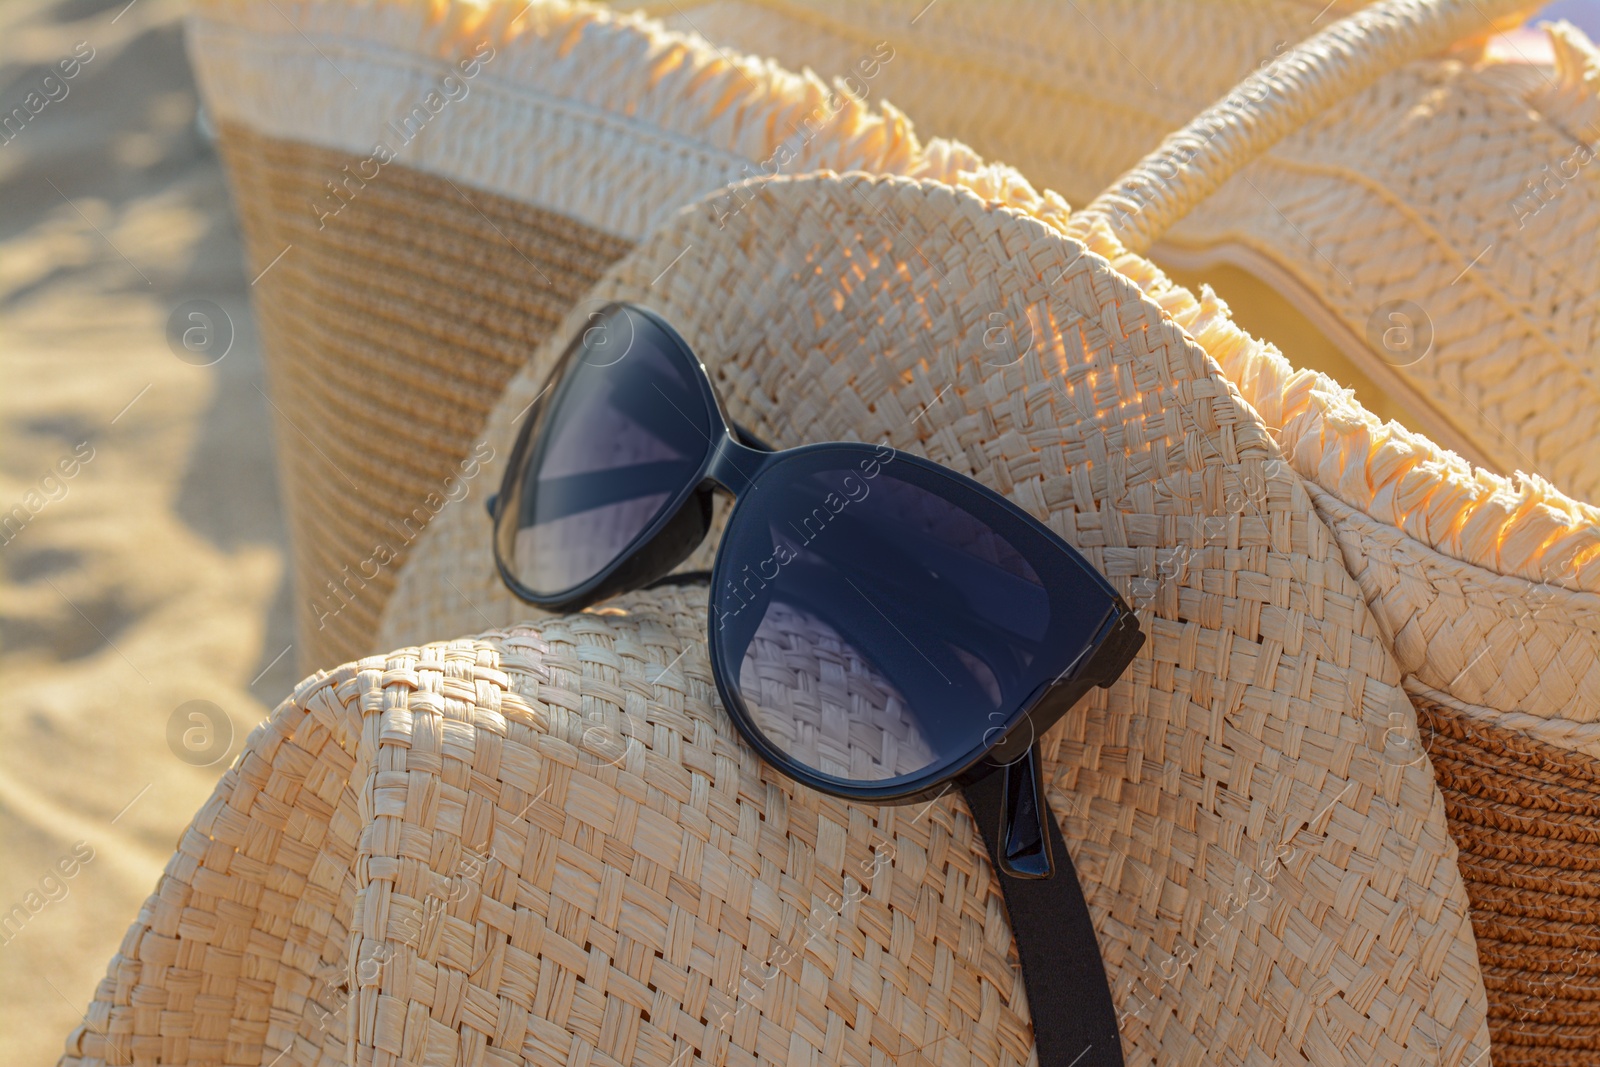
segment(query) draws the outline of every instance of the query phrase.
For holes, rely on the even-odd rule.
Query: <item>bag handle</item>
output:
[[[1128,250],[1143,255],[1167,230],[1238,171],[1318,113],[1369,86],[1387,72],[1419,58],[1439,52],[1462,38],[1496,28],[1493,20],[1538,7],[1527,0],[1385,0],[1338,21],[1242,81],[1229,94],[1172,135],[1087,206],[1070,217],[1068,231],[1080,239],[1102,220]]]

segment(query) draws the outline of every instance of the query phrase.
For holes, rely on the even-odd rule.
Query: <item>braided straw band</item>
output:
[[[1463,846],[1461,868],[1473,906],[1472,918],[1490,1001],[1490,1027],[1494,1042],[1494,1062],[1504,1067],[1592,1064],[1600,1050],[1600,831],[1600,767],[1592,756],[1550,746],[1478,714],[1468,714],[1439,692],[1413,690],[1423,745],[1440,782],[1455,837]]]
[[[345,154],[257,135],[241,125],[225,124],[219,137],[257,272],[267,268],[252,295],[266,344],[281,477],[293,533],[297,654],[302,665],[334,663],[370,650],[379,612],[392,590],[398,563],[445,502],[474,491],[481,456],[474,440],[506,380],[606,266],[622,255],[630,244],[558,215],[486,193],[452,190],[435,179],[394,165],[341,210],[334,224],[321,227],[306,205],[328,196],[322,183],[351,161]],[[407,241],[395,241],[394,219],[406,219]]]
[[[721,229],[713,205],[693,206],[624,259],[587,301],[635,300],[663,313],[707,361],[733,417],[776,445],[854,438],[915,450],[1003,491],[1077,546],[1129,596],[1180,546],[1193,552],[1181,574],[1141,599],[1150,646],[1114,691],[1087,700],[1044,740],[1052,798],[1094,915],[1132,1063],[1167,1062],[1192,1054],[1225,1063],[1303,1056],[1315,1062],[1432,1061],[1435,1023],[1443,1062],[1466,1064],[1487,1047],[1483,999],[1453,847],[1427,763],[1399,764],[1385,750],[1386,730],[1414,731],[1414,717],[1374,622],[1299,480],[1275,458],[1264,428],[1195,345],[1123,277],[1043,223],[934,183],[824,176],[753,183],[738,222]],[[476,507],[446,509],[406,567],[386,621],[386,640],[493,625],[535,614],[506,594],[489,560],[487,520]],[[510,382],[486,433],[499,451],[562,346],[553,340]],[[1222,516],[1228,484],[1263,487],[1244,515]],[[586,307],[568,317],[562,335],[585,322]]]
[[[1080,212],[1072,226],[1080,236],[1098,222],[1105,221],[1127,249],[1142,253],[1180,218],[1246,164],[1315,115],[1377,80],[1384,73],[1481,31],[1492,16],[1505,16],[1531,6],[1527,0],[1382,0],[1343,19],[1297,46],[1291,53],[1252,74],[1225,97],[1176,132]]]

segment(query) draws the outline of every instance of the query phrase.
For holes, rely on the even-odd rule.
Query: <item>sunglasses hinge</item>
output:
[[[705,467],[703,477],[737,496],[747,489],[760,472],[777,454],[752,448],[740,443],[729,429],[724,431],[714,447]]]

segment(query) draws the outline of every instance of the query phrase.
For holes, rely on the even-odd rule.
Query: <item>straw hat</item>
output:
[[[640,300],[665,314],[708,362],[735,417],[780,445],[834,438],[886,439],[981,478],[1049,523],[1127,591],[1183,549],[1181,573],[1145,598],[1148,649],[1113,689],[1082,703],[1045,741],[1052,796],[1094,915],[1130,1062],[1479,1063],[1488,1046],[1483,986],[1441,798],[1425,763],[1388,760],[1385,732],[1413,721],[1396,666],[1302,480],[1280,461],[1265,428],[1192,339],[1111,265],[1042,221],[935,182],[819,176],[751,184],[739,220],[723,227],[715,199],[679,214],[602,278],[591,298]],[[960,800],[947,797],[928,813],[847,806],[776,778],[740,743],[711,695],[702,589],[684,587],[634,595],[586,613],[370,658],[307,681],[257,734],[200,819],[116,962],[89,1021],[72,1048],[92,1059],[109,1049],[231,1041],[235,1056],[265,1063],[289,1047],[303,1063],[330,1054],[318,973],[349,981],[353,1062],[720,1062],[857,1063],[909,1053],[1008,1064],[1027,1062],[1030,1036],[994,876]],[[488,533],[480,510],[458,505],[433,523],[404,575],[429,566],[472,614],[524,615],[481,570],[481,551],[447,552],[452,536]],[[486,432],[498,455],[568,332],[586,321],[580,306],[507,386]],[[189,974],[205,944],[227,981],[198,998]],[[1230,484],[1254,486],[1250,515],[1218,520]],[[798,947],[758,989],[739,984],[789,943]],[[882,838],[894,860],[869,880],[856,873]],[[806,917],[822,915],[830,932],[802,949]]]
[[[1600,1047],[1600,1030],[1587,1022],[1596,991],[1586,976],[1600,970],[1600,917],[1580,873],[1592,867],[1593,834],[1584,821],[1600,808],[1591,758],[1600,747],[1600,514],[1532,477],[1507,480],[1473,468],[1424,437],[1374,418],[1328,376],[1296,369],[1277,352],[1243,334],[1210,292],[1197,299],[1126,248],[1105,226],[1079,226],[1082,234],[1197,338],[1268,422],[1339,537],[1347,560],[1407,673],[1407,687],[1427,729],[1420,738],[1395,725],[1392,759],[1422,762],[1435,751],[1454,832],[1468,854],[1464,864],[1489,981],[1497,1057],[1506,1062],[1546,1062],[1558,1055],[1583,1056]],[[461,574],[449,586],[420,562],[388,615],[387,639],[482,625],[483,614],[467,615]],[[1059,208],[1019,182],[990,179],[986,192],[1059,223]],[[440,533],[442,558],[470,549]],[[1550,809],[1564,814],[1553,821],[1538,814]],[[1416,47],[1418,35],[1411,31],[1401,42]]]
[[[1434,49],[1449,54],[1392,63],[1369,85],[1303,117],[1291,131],[1174,225],[1151,254],[1162,264],[1202,278],[1224,265],[1241,268],[1267,287],[1239,285],[1238,313],[1280,329],[1280,339],[1319,330],[1333,343],[1322,366],[1389,415],[1498,474],[1534,470],[1567,494],[1600,500],[1600,317],[1592,296],[1600,282],[1600,168],[1591,165],[1600,139],[1600,52],[1571,24],[1546,26],[1551,59],[1535,64],[1513,49],[1485,50],[1492,30],[1514,25],[1540,4],[1462,4],[1461,32]],[[674,0],[644,5],[671,26],[698,31],[719,45],[859,82],[858,57],[881,40],[893,51],[872,84],[926,128],[960,139],[1076,203],[1086,203],[1159,143],[1255,70],[1278,65],[1292,82],[1295,45],[1363,5],[1305,0],[1202,0],[1177,5],[1086,0],[1068,5],[1022,0],[928,3],[922,0]]]

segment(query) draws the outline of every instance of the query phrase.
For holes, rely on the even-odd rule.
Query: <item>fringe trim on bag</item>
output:
[[[1352,392],[1321,372],[1295,368],[1276,347],[1249,336],[1232,321],[1227,305],[1207,285],[1198,297],[1172,282],[1151,262],[1129,253],[1102,227],[1090,236],[1090,246],[1132,278],[1205,348],[1275,433],[1285,456],[1299,473],[1375,519],[1394,526],[1449,557],[1493,572],[1579,591],[1600,592],[1600,508],[1571,499],[1536,474],[1494,475],[1394,422],[1382,422],[1359,404]]]
[[[1579,29],[1568,21],[1542,24],[1552,49],[1554,63],[1555,85],[1541,79],[1528,97],[1529,103],[1577,142],[1595,146],[1595,132],[1600,130],[1600,51]]]
[[[273,4],[219,0],[200,0],[193,53],[208,81],[249,78],[232,63],[207,63],[206,35],[228,33],[230,49],[272,51],[278,63],[283,45],[303,52],[301,34],[319,50],[308,53],[323,84],[348,92],[337,75],[342,57],[428,74],[417,62],[419,51],[452,63],[486,41],[496,50],[470,88],[523,106],[515,126],[540,121],[527,110],[567,111],[586,104],[620,123],[677,135],[682,141],[661,145],[665,169],[694,162],[724,171],[722,182],[761,176],[761,164],[788,174],[816,170],[888,172],[951,182],[956,172],[982,165],[976,154],[956,141],[919,141],[906,117],[886,102],[869,102],[837,80],[831,87],[810,71],[794,75],[770,60],[720,53],[698,37],[669,32],[645,18],[563,0],[488,5],[434,0],[280,0]],[[557,171],[571,189],[551,188],[547,172],[540,175],[547,208],[562,209],[562,197],[602,201],[585,222],[636,241],[661,220],[633,205],[605,204],[609,182],[603,173],[572,167],[567,159],[506,159],[503,144],[494,158],[404,159],[406,165],[438,170],[507,195],[526,194],[525,171]],[[370,142],[338,126],[340,115],[319,88],[284,83],[267,90],[217,85],[206,95],[232,119],[277,136],[363,152]],[[390,84],[397,115],[421,98],[415,78],[410,85]],[[364,101],[365,115],[385,113]]]
[[[966,146],[938,138],[923,145],[906,117],[887,103],[868,104],[840,84],[831,89],[812,73],[792,74],[765,60],[725,55],[700,38],[667,31],[649,20],[563,0],[481,6],[456,0],[301,0],[265,5],[241,0],[203,0],[204,9],[253,34],[282,35],[285,19],[309,38],[350,36],[415,52],[417,44],[444,58],[487,38],[506,53],[489,77],[640,120],[748,159],[769,160],[786,144],[794,155],[787,171],[860,169],[944,180],[1063,228],[1069,207],[1058,195],[1039,192],[1011,166],[984,163]],[[1231,321],[1227,305],[1206,286],[1198,299],[1141,257],[1129,255],[1107,234],[1095,234],[1090,245],[1135,281],[1209,352],[1277,435],[1294,469],[1369,515],[1466,564],[1574,590],[1600,592],[1600,509],[1572,500],[1535,474],[1493,475],[1394,422],[1382,423],[1327,374],[1293,367],[1274,346],[1254,339]],[[779,135],[794,122],[837,101],[841,109],[809,141]],[[220,96],[240,104],[256,96]]]

